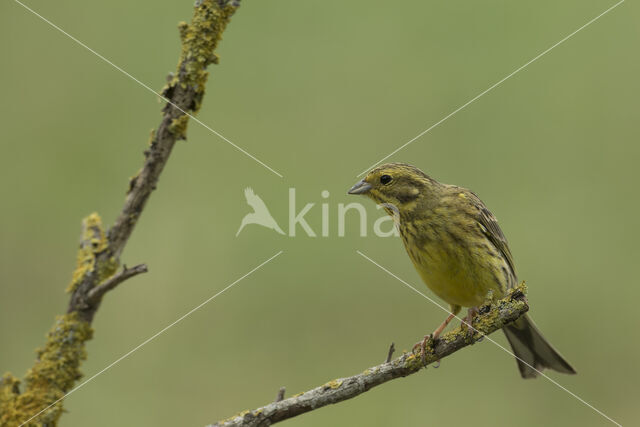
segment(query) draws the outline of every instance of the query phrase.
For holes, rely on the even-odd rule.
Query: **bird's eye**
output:
[[[380,176],[380,181],[383,185],[387,185],[388,184],[392,181],[392,177],[389,175],[385,175],[387,174]]]

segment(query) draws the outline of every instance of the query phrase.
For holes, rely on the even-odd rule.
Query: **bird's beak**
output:
[[[372,188],[371,184],[367,183],[363,179],[354,185],[348,192],[348,194],[357,195],[361,194],[365,194],[367,192]]]

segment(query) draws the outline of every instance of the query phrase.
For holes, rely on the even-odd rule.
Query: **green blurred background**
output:
[[[344,194],[361,171],[614,4],[606,1],[471,2],[403,1],[244,1],[220,45],[221,65],[213,67],[199,118],[283,174],[282,180],[192,121],[187,142],[179,143],[122,258],[125,263],[148,263],[150,271],[109,294],[98,313],[83,372],[89,377],[281,249],[279,257],[69,397],[62,426],[110,425],[200,426],[273,400],[279,387],[286,386],[288,396],[383,361],[390,341],[405,350],[444,318],[440,310],[356,254],[358,249],[426,292],[397,238],[360,237],[355,213],[349,219],[346,237],[306,237],[300,230],[294,239],[254,225],[234,237],[243,216],[249,212],[242,189],[252,185],[283,228],[287,227],[289,187],[297,188],[298,205],[316,202],[307,219],[317,233],[321,226],[320,203],[328,201],[335,228],[338,203],[358,201]],[[528,282],[532,315],[546,335],[575,366],[579,376],[548,375],[622,424],[638,422],[637,396],[639,345],[637,340],[638,258],[638,104],[640,67],[638,5],[626,2],[390,159],[411,162],[441,181],[466,186],[477,192],[498,217],[513,249],[520,277]],[[23,376],[55,315],[64,312],[82,217],[97,210],[110,225],[122,205],[127,180],[140,166],[149,131],[159,123],[159,99],[13,2],[0,3],[2,154],[0,158],[0,370]],[[608,421],[545,379],[522,381],[512,358],[487,341],[444,359],[441,367],[386,384],[355,399],[285,422],[292,426],[355,425],[608,425]],[[193,2],[104,2],[31,0],[31,7],[153,88],[160,90],[180,51],[176,22],[191,19]],[[372,219],[380,215],[372,203],[363,200]]]

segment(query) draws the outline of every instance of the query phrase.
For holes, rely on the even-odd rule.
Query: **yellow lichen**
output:
[[[500,322],[501,315],[500,310],[492,309],[485,314],[474,317],[473,325],[475,329],[483,334],[494,326]],[[516,294],[526,295],[527,289],[527,285],[523,282],[514,288],[510,289],[506,296],[501,300],[496,302],[496,304],[504,304]],[[526,305],[526,301],[521,300],[519,301],[511,301],[511,304],[515,304],[513,309],[519,309]],[[490,308],[494,308],[493,304]]]
[[[77,313],[70,313],[58,317],[54,325],[47,335],[47,340],[43,348],[37,350],[37,360],[32,368],[28,371],[24,381],[25,387],[24,392],[18,394],[18,381],[7,374],[3,377],[0,390],[0,425],[8,427],[17,426],[28,421],[29,426],[56,425],[62,411],[62,401],[53,404],[74,386],[73,385],[82,375],[79,370],[80,362],[87,358],[84,343],[92,337],[92,331],[88,323],[80,319]],[[43,410],[45,411],[32,420],[30,419]]]
[[[342,385],[343,381],[338,379],[333,379],[335,380],[330,381],[325,384],[324,385],[325,388],[335,389],[338,388]]]
[[[77,254],[77,265],[72,276],[72,280],[67,289],[67,292],[73,292],[82,281],[87,274],[93,273],[96,267],[96,256],[107,249],[108,243],[102,224],[100,216],[96,213],[92,213],[83,220],[83,228],[80,247]],[[98,269],[99,279],[97,283],[114,274],[118,266],[116,259],[111,258],[106,262],[101,264]]]
[[[180,58],[177,67],[177,72],[170,75],[169,80],[161,92],[168,100],[173,100],[172,96],[178,86],[183,90],[191,93],[192,104],[180,106],[181,112],[197,113],[200,108],[208,76],[206,69],[208,65],[218,63],[219,56],[214,52],[231,17],[237,8],[237,4],[232,1],[221,7],[218,1],[210,0],[203,0],[196,5],[196,10],[191,23],[181,22],[178,25],[182,46]],[[172,120],[169,130],[180,139],[184,139],[189,115],[182,115]]]
[[[169,131],[173,134],[179,139],[186,139],[186,134],[187,126],[189,119],[189,115],[183,114],[177,118],[172,121],[169,127]]]
[[[12,401],[15,399],[19,392],[20,380],[13,376],[11,373],[7,372],[0,380],[0,420],[1,422],[4,413],[6,412],[5,407],[10,406]]]

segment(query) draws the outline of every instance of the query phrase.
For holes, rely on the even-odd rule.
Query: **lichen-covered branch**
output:
[[[20,392],[20,381],[7,372],[0,382],[0,426],[18,426],[25,422],[51,404],[62,398],[65,394],[81,376],[79,369],[80,364],[86,357],[85,342],[91,338],[92,330],[89,323],[80,320],[77,313],[68,313],[57,318],[53,326],[47,335],[47,340],[44,346],[37,351],[37,361],[27,373],[24,380],[24,390]],[[28,425],[48,426],[55,425],[62,412],[62,404],[57,404],[41,414],[38,419]]]
[[[206,69],[211,63],[216,64],[218,60],[215,50],[231,17],[239,6],[239,0],[197,0],[194,16],[190,24],[182,22],[178,25],[182,42],[182,49],[176,73],[169,76],[169,80],[162,93],[163,97],[168,101],[163,110],[163,118],[157,131],[152,134],[149,147],[145,152],[145,161],[141,170],[130,181],[130,187],[123,209],[108,234],[109,246],[113,256],[118,257],[122,251],[142,211],[149,196],[156,186],[159,177],[170,155],[175,142],[186,137],[186,130],[189,116],[198,112],[201,106],[208,75]]]
[[[95,248],[87,248],[82,256],[88,260],[86,252],[91,251],[94,258],[88,262],[92,269],[77,270],[74,275],[73,292],[67,312],[77,311],[84,320],[90,323],[101,301],[89,302],[87,298],[88,292],[101,282],[115,273],[119,265],[119,259],[150,195],[156,187],[161,174],[177,141],[186,138],[186,129],[189,118],[198,112],[201,106],[208,74],[206,69],[210,64],[218,62],[215,50],[231,17],[240,4],[237,0],[205,0],[197,2],[191,23],[181,22],[179,26],[182,48],[176,72],[171,74],[162,94],[167,102],[163,109],[163,114],[158,130],[152,133],[148,148],[144,151],[145,159],[142,168],[129,182],[129,186],[124,205],[113,226],[105,234],[100,225],[100,231],[95,230]],[[92,224],[99,223],[99,217],[95,213],[91,220]]]
[[[104,295],[129,278],[146,271],[145,265],[119,271],[120,257],[152,191],[156,188],[160,176],[177,141],[186,138],[186,128],[190,115],[196,114],[202,104],[208,73],[205,68],[218,61],[215,50],[226,26],[239,5],[239,0],[197,0],[191,24],[179,23],[182,48],[176,72],[171,74],[162,93],[165,103],[159,128],[152,133],[142,168],[130,181],[124,205],[114,224],[106,231],[98,214],[94,213],[84,219],[76,268],[67,291],[71,294],[66,315],[59,317],[49,333],[45,344],[38,352],[37,360],[25,376],[23,391],[19,380],[8,372],[0,380],[0,426],[19,426],[26,422],[30,425],[56,425],[63,410],[61,400],[82,375],[79,369],[81,361],[86,358],[85,343],[92,335],[91,323]]]
[[[362,373],[349,377],[335,379],[315,388],[283,400],[278,400],[265,406],[252,410],[244,411],[234,416],[211,425],[208,427],[258,427],[267,426],[325,406],[353,398],[377,386],[389,381],[416,373],[426,366],[443,358],[459,350],[500,329],[505,325],[516,320],[528,311],[528,307],[525,296],[526,289],[524,283],[507,294],[503,299],[481,308],[480,313],[474,320],[473,328],[476,330],[472,336],[467,329],[458,328],[442,336],[429,345],[424,364],[419,355],[406,353],[395,359],[367,369]]]

